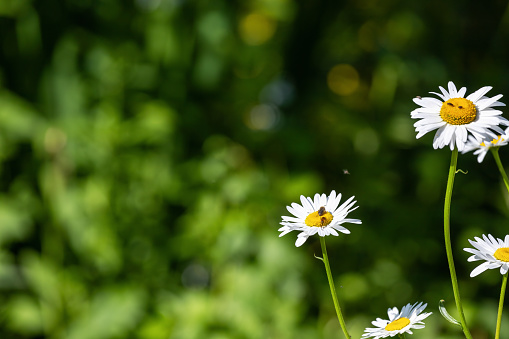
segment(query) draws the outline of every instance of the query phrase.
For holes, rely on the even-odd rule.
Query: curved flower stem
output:
[[[457,164],[458,150],[455,148],[452,153],[447,185],[444,208],[444,234],[447,257],[451,278],[454,296],[462,328],[466,338],[471,339],[473,338],[468,329],[463,311],[459,290],[455,269],[450,236],[450,210],[453,187]]]
[[[342,315],[341,308],[340,308],[333,280],[329,264],[326,247],[325,241],[324,237],[320,236],[320,240],[322,251],[323,256],[323,260],[325,267],[332,296],[335,308],[339,322],[344,334],[347,339],[351,339],[351,338],[347,331],[345,322]]]
[[[490,149],[496,162],[498,168],[503,178],[504,183],[509,194],[509,180],[506,173],[504,168],[501,162],[498,152],[500,147],[492,147]]]
[[[498,312],[496,330],[495,339],[499,339],[500,335],[500,330],[502,317],[502,313],[506,288],[507,285],[508,273],[507,273],[503,275],[503,279],[501,289],[499,305]]]
[[[399,338],[404,339],[406,338],[404,333],[400,333],[402,334],[398,334]]]

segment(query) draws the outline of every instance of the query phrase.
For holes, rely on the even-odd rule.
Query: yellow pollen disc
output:
[[[400,330],[407,326],[409,323],[410,325],[410,321],[409,319],[405,317],[401,317],[401,318],[395,320],[388,324],[385,328],[386,331],[391,331]]]
[[[509,262],[509,248],[505,247],[504,248],[500,248],[495,251],[494,256],[497,259],[505,262]]]
[[[311,227],[320,227],[329,225],[333,219],[332,213],[326,212],[322,214],[324,215],[320,216],[318,211],[315,211],[307,216],[305,220],[306,225],[307,225]]]
[[[496,139],[494,139],[490,142],[494,145],[496,145],[499,141],[503,141],[505,140],[500,137],[502,136],[498,136],[498,138]],[[486,146],[484,142],[483,142],[479,145],[484,146],[486,147]]]
[[[491,142],[492,144],[496,144],[500,141],[501,141],[505,140],[500,137],[502,136],[498,136],[498,137],[497,139],[493,139]]]
[[[452,98],[443,103],[440,111],[440,115],[443,120],[448,123],[452,125],[462,125],[467,124],[475,120],[477,113],[477,109],[473,102],[467,99],[463,98]]]

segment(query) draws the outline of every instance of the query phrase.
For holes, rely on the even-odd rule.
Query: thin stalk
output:
[[[348,333],[338,300],[333,279],[329,264],[325,241],[324,237],[320,236],[320,240],[322,251],[323,258],[323,262],[325,266],[326,271],[331,292],[332,297],[337,315],[340,325],[344,334],[347,339],[351,339],[351,337]]]
[[[495,339],[499,339],[500,335],[500,330],[502,317],[502,313],[506,288],[507,285],[508,273],[507,273],[503,275],[503,279],[501,288],[500,299],[499,303],[497,321]]]
[[[402,334],[398,334],[399,338],[404,339],[406,338],[404,333],[400,333]]]
[[[496,162],[498,168],[503,178],[504,183],[508,192],[509,192],[509,180],[506,173],[504,168],[501,162],[498,152],[500,147],[492,147],[490,149]]]
[[[463,331],[467,339],[473,339],[467,326],[464,314],[459,291],[454,262],[450,237],[450,212],[451,202],[454,180],[456,172],[458,154],[458,150],[455,148],[452,152],[451,161],[449,171],[446,193],[444,207],[444,234],[447,257],[455,301]]]

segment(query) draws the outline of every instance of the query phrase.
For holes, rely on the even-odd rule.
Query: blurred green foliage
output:
[[[462,338],[461,333],[438,315],[438,300],[444,298],[453,316],[455,312],[442,239],[442,208],[450,150],[432,150],[430,134],[416,141],[409,112],[416,107],[410,100],[452,80],[471,91],[483,85],[495,86],[492,94],[508,94],[509,13],[504,2],[379,1],[253,0],[246,1],[208,0],[0,0],[0,338],[184,338],[341,338],[323,267],[312,255],[320,252],[318,239],[312,237],[302,248],[294,248],[295,233],[279,239],[277,229],[285,208],[300,196],[334,190],[357,197],[359,208],[352,214],[364,224],[350,227],[352,235],[327,238],[331,263],[348,326],[356,339],[375,317],[386,318],[386,308],[424,300],[434,313],[412,338]],[[468,239],[486,232],[502,238],[507,232],[509,200],[490,155],[481,166],[471,154],[460,156],[459,167],[469,174],[458,174],[452,208],[453,246],[467,317],[476,339],[493,336],[500,276],[495,270],[470,280],[473,264],[466,263]],[[509,339],[507,311],[501,333]]]

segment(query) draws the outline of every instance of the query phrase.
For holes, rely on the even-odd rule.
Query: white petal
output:
[[[465,98],[471,101],[475,104],[477,104],[477,100],[478,100],[483,97],[486,93],[492,89],[492,87],[490,86],[485,86],[487,87],[483,87]]]
[[[449,91],[451,98],[455,98],[459,96],[457,96],[457,91],[455,86],[453,82],[451,81],[449,81],[448,86]]]
[[[438,96],[444,101],[448,100],[446,99],[445,98],[442,94],[434,92],[429,92]],[[415,103],[415,98],[414,101]]]
[[[341,199],[342,195],[340,192],[335,198],[336,199],[329,199],[329,201],[327,203],[327,208],[326,206],[327,211],[331,212],[335,211]]]
[[[503,96],[504,95],[500,94],[495,96],[494,97],[480,100],[477,102],[477,105],[480,110],[483,110],[488,107],[499,99],[503,97]]]
[[[341,224],[346,223],[362,224],[362,221],[358,219],[357,219],[346,218],[341,221]]]
[[[443,133],[447,125],[444,125],[438,129],[434,137],[433,143],[433,147],[436,149],[440,147],[438,146],[441,145],[440,149],[441,148],[443,147],[442,136]]]
[[[306,211],[305,208],[300,205],[296,203],[292,203],[291,206],[294,209],[295,213],[292,213],[295,215],[300,218],[305,218],[310,213]]]
[[[279,237],[281,237],[291,232],[293,230],[291,229],[288,229],[284,230],[280,235],[279,233]]]
[[[311,236],[317,233],[320,229],[320,227],[310,227],[309,229],[308,227],[307,235],[310,236]]]
[[[449,94],[443,87],[439,86],[439,88],[443,94],[445,98],[445,101],[449,100],[452,97]]]
[[[351,232],[349,230],[342,226],[338,225],[333,225],[335,226],[330,226],[333,228],[342,233],[346,234],[350,234]]]
[[[389,320],[392,321],[396,318],[399,314],[398,308],[394,307],[392,309],[390,308],[389,307],[388,312]]]
[[[455,126],[447,124],[445,127],[443,134],[443,141],[445,145],[449,145],[450,144],[455,132],[456,128]]]
[[[459,129],[458,127],[455,132],[455,142],[457,147],[460,152],[463,150],[464,146],[464,144],[461,139],[461,135],[458,133]]]
[[[482,163],[487,153],[488,152],[480,152],[480,153],[477,159],[478,163]]]
[[[300,247],[301,245],[305,243],[308,237],[306,236],[298,236],[296,241],[295,244],[296,247]]]
[[[295,216],[297,217],[299,216],[299,212],[296,211],[293,207],[289,206],[287,206],[287,208],[288,212],[289,212]]]
[[[332,190],[327,200],[326,208],[327,212],[329,209],[328,207],[331,202],[335,200],[336,194],[335,190]]]
[[[442,123],[444,122],[442,118],[439,116],[433,116],[433,117],[422,119],[413,124],[414,128],[415,127],[427,125],[431,124]]]
[[[303,208],[305,209],[307,213],[312,213],[310,212],[314,211],[312,204],[309,201],[305,196],[301,195],[300,198]]]
[[[483,263],[477,267],[471,272],[470,277],[474,277],[482,273],[483,272],[488,269],[488,262],[484,262],[486,263]]]
[[[314,197],[313,203],[313,207],[316,212],[321,206],[320,205],[320,196],[317,192]]]

